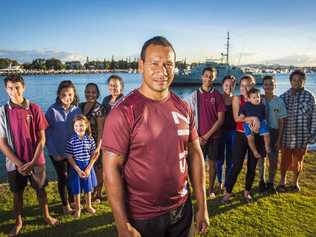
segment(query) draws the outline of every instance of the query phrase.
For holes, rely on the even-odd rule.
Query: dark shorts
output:
[[[32,175],[26,176],[21,175],[17,170],[11,171],[8,172],[8,181],[10,188],[11,191],[15,193],[19,192],[24,190],[24,189],[27,185],[28,179],[30,182],[32,187],[37,191],[44,190],[45,188],[48,184],[48,180],[46,174],[45,166],[41,167],[36,167],[34,170]]]
[[[151,219],[145,220],[130,220],[133,227],[137,229],[140,233],[142,237],[162,237],[166,236],[171,237],[187,237],[191,233],[191,229],[193,218],[193,212],[192,207],[191,198],[188,198],[186,202],[178,208],[160,216]]]
[[[213,161],[220,159],[220,148],[221,138],[210,138],[207,143],[203,146],[202,145],[202,150],[204,155],[204,159],[207,160],[215,160]]]

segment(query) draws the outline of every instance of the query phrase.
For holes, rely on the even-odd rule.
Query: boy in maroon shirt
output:
[[[102,147],[104,156],[104,178],[119,236],[163,237],[168,236],[188,236],[191,230],[192,218],[192,207],[188,184],[189,175],[194,188],[197,201],[197,212],[196,217],[197,231],[205,234],[208,224],[208,217],[205,192],[205,176],[203,164],[203,157],[194,123],[194,119],[189,106],[177,96],[168,90],[174,76],[175,53],[171,44],[165,38],[157,36],[147,41],[143,47],[139,64],[139,69],[143,74],[143,81],[140,88],[133,91],[115,106],[107,118],[104,129]]]
[[[207,67],[203,69],[201,77],[202,81],[201,87],[193,92],[191,97],[190,104],[192,108],[198,130],[201,145],[205,156],[207,155],[208,159],[209,177],[209,186],[210,184],[208,195],[211,198],[215,198],[214,186],[216,174],[216,169],[215,162],[219,157],[219,150],[221,134],[221,127],[223,123],[226,109],[223,96],[213,87],[213,82],[216,78],[216,69],[211,67]]]
[[[45,159],[43,150],[45,142],[45,131],[47,124],[45,117],[39,106],[29,101],[22,96],[25,90],[23,78],[19,75],[9,75],[4,80],[6,91],[10,99],[8,103],[0,107],[0,149],[6,157],[6,167],[8,174],[8,180],[10,189],[13,193],[14,203],[14,211],[16,219],[16,224],[8,236],[17,236],[22,228],[23,193],[29,179],[32,186],[36,191],[38,199],[43,212],[46,224],[55,225],[58,219],[51,217],[49,213],[45,188],[47,181],[45,167]]]

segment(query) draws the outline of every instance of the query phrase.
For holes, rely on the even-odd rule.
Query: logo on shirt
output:
[[[211,104],[215,104],[216,101],[214,97],[210,98],[210,100]]]
[[[186,158],[188,154],[188,151],[186,150],[184,151],[183,152],[179,154],[179,161],[180,171],[181,173],[185,173],[187,167],[186,167],[187,165]]]
[[[189,117],[185,117],[185,116],[177,112],[172,112],[172,114],[175,124],[178,125],[180,124],[180,121],[184,121],[188,126],[190,122],[189,120]],[[189,129],[178,129],[177,132],[178,136],[188,136],[189,134]]]

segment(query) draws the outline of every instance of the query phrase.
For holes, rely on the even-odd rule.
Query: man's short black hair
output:
[[[267,75],[263,77],[263,82],[267,80],[271,80],[275,82],[276,80],[274,76],[272,75]]]
[[[209,71],[216,74],[217,72],[216,68],[214,67],[205,67],[202,72],[202,75],[204,75],[205,71]]]
[[[23,75],[17,74],[12,74],[8,75],[8,76],[4,78],[4,84],[6,88],[8,82],[11,81],[9,82],[15,83],[20,82],[24,87],[24,80],[22,76]]]
[[[306,75],[304,71],[300,69],[297,69],[295,70],[291,73],[289,78],[291,82],[294,76],[295,75],[299,75],[305,82],[306,78]]]
[[[251,94],[260,94],[260,90],[256,88],[252,87],[254,88],[252,88],[247,92],[247,96],[250,97]]]
[[[145,61],[145,57],[147,48],[151,45],[158,45],[171,48],[174,53],[176,60],[176,54],[174,49],[172,45],[165,37],[161,36],[156,36],[146,41],[143,46],[141,51],[141,55],[140,55],[142,60]]]

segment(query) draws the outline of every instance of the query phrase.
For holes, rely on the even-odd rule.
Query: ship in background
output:
[[[262,84],[264,73],[258,73],[252,72],[248,70],[243,71],[240,67],[231,65],[229,64],[229,60],[230,36],[228,31],[227,35],[226,52],[221,54],[222,57],[226,58],[226,63],[220,63],[213,60],[207,60],[203,63],[197,64],[192,70],[188,71],[178,71],[175,75],[174,82],[173,80],[172,86],[179,87],[195,87],[201,85],[201,76],[202,72],[205,67],[212,67],[216,68],[217,72],[217,77],[213,84],[221,84],[223,78],[227,75],[231,75],[235,76],[237,80],[238,85],[241,77],[246,74],[250,74],[254,76],[256,80],[256,84]]]

